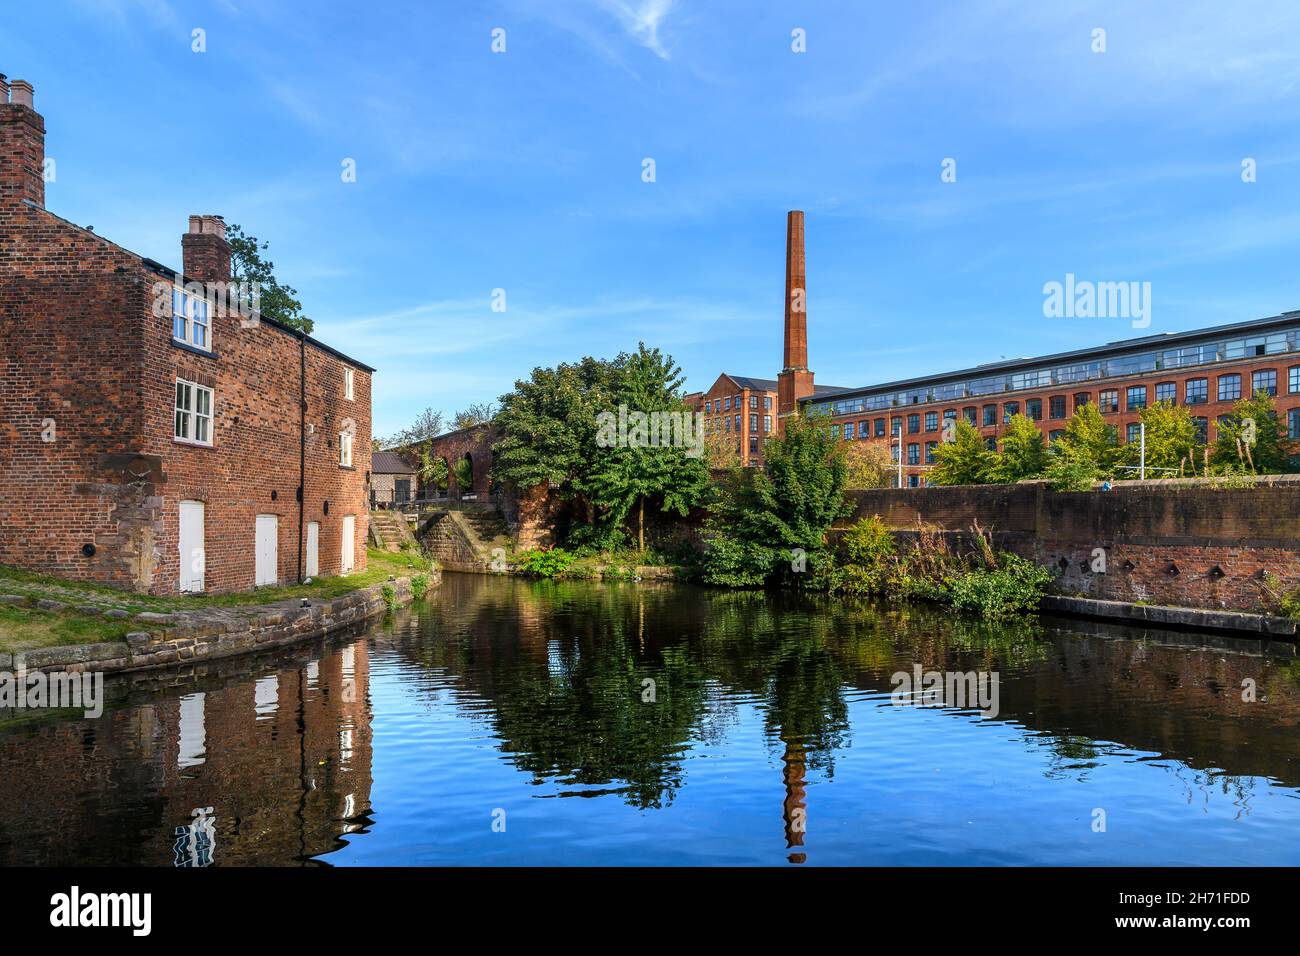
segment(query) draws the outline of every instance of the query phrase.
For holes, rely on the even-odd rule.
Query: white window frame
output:
[[[352,467],[353,453],[353,435],[349,432],[344,431],[339,433],[339,463],[340,467]]]
[[[350,368],[344,368],[344,398],[348,400],[355,400],[355,383],[354,370]]]
[[[211,315],[208,300],[178,285],[173,287],[172,308],[172,336],[173,340],[204,352],[211,352],[213,348]],[[180,324],[178,336],[178,319]]]
[[[178,443],[189,444],[212,448],[213,442],[215,399],[215,390],[195,382],[178,377],[175,381],[173,416],[173,440]],[[188,388],[189,402],[187,406],[182,406],[180,392],[182,386]],[[199,412],[200,397],[204,392],[207,396],[207,414]],[[197,439],[200,424],[206,424],[206,440]],[[183,422],[185,434],[181,434],[180,426]]]

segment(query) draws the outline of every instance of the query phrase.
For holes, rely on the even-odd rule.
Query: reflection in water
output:
[[[878,607],[817,597],[705,591],[687,587],[534,582],[449,574],[429,602],[358,634],[265,657],[108,681],[109,706],[100,720],[0,716],[0,863],[126,863],[182,866],[389,863],[945,863],[1300,863],[1300,768],[1297,764],[1300,681],[1293,647],[1139,633],[1074,621],[989,625],[920,608]],[[891,707],[892,673],[926,670],[998,672],[1001,712],[991,720],[972,709]],[[1105,809],[1108,830],[1096,834],[1090,825],[1096,808]],[[1253,680],[1258,701],[1241,692]]]

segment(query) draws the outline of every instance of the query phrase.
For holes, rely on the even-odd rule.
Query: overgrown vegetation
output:
[[[562,575],[577,559],[575,555],[561,548],[540,548],[520,552],[515,555],[515,569],[520,573],[531,577],[554,578]]]
[[[949,544],[950,537],[931,530],[920,530],[916,542],[900,551],[891,532],[877,516],[860,520],[842,535],[839,548],[819,570],[815,585],[835,593],[865,596],[884,596],[937,601],[964,612],[975,613],[987,619],[1001,619],[1035,611],[1055,576],[1051,571],[1017,555],[995,552],[990,535],[977,527],[971,530],[975,546],[967,553],[958,553]]]

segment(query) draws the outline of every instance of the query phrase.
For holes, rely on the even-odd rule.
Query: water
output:
[[[1292,647],[1134,631],[1061,620],[999,627],[923,608],[892,608],[812,597],[716,592],[682,586],[539,582],[450,574],[429,601],[356,635],[186,672],[113,679],[109,707],[98,721],[47,714],[0,720],[0,863],[187,865],[544,864],[746,864],[791,865],[1143,864],[1294,865],[1300,862],[1300,668]],[[997,672],[999,712],[892,705],[891,674],[923,670]],[[1243,702],[1242,680],[1254,680],[1258,701]]]

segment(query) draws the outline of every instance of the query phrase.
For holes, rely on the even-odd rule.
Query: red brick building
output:
[[[722,445],[733,445],[742,462],[752,465],[762,465],[764,442],[775,435],[777,424],[777,381],[723,373],[708,391],[684,396],[692,411],[704,413],[706,434],[712,437],[721,436]]]
[[[230,281],[230,250],[220,216],[192,216],[182,243],[183,272],[168,269],[44,209],[44,120],[34,109],[30,84],[0,82],[0,563],[154,593],[227,591],[365,568],[371,423],[371,368],[270,319],[220,308],[219,298]]]
[[[964,417],[979,429],[990,449],[996,449],[1011,416],[1022,413],[1036,422],[1049,441],[1057,435],[1080,404],[1096,403],[1105,418],[1116,426],[1121,442],[1137,441],[1141,410],[1158,401],[1171,401],[1189,408],[1207,442],[1216,441],[1219,420],[1230,413],[1237,400],[1262,391],[1274,396],[1291,438],[1300,440],[1300,311],[1189,332],[1140,337],[1093,348],[994,363],[957,371],[853,388],[817,386],[808,365],[807,300],[803,213],[790,211],[787,226],[783,370],[776,381],[723,374],[709,391],[688,396],[709,418],[710,433],[740,430],[742,452],[749,464],[762,464],[762,438],[767,437],[765,417],[754,432],[754,401],[766,407],[774,390],[778,421],[798,409],[829,414],[843,440],[887,443],[896,464],[901,456],[904,485],[922,486],[947,419]]]
[[[1216,441],[1220,417],[1230,414],[1236,401],[1260,391],[1273,395],[1292,439],[1300,439],[1300,310],[1275,316],[1188,332],[1141,337],[1087,349],[995,363],[947,373],[846,390],[827,400],[805,400],[805,407],[830,414],[844,439],[888,442],[896,463],[902,446],[904,484],[913,487],[923,485],[934,450],[941,441],[944,419],[964,417],[979,429],[990,449],[998,449],[1001,435],[1012,415],[1022,414],[1037,422],[1047,439],[1055,438],[1078,406],[1095,402],[1105,419],[1116,426],[1121,442],[1138,442],[1141,409],[1161,400],[1188,407],[1206,442]]]

